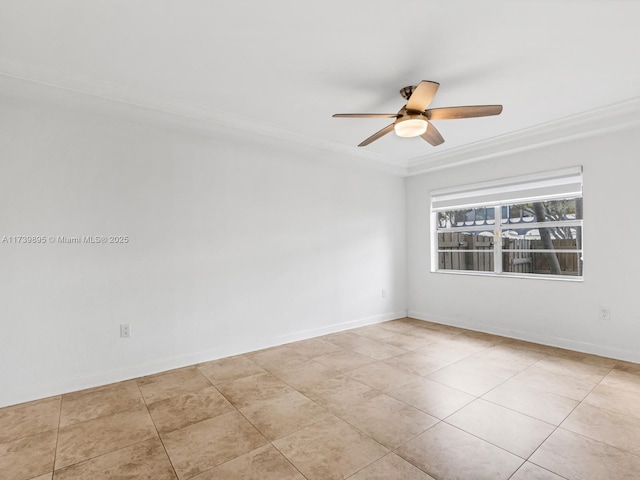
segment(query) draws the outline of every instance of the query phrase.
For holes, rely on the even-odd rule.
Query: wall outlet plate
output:
[[[120,337],[123,338],[130,337],[131,335],[131,325],[129,324],[121,324],[120,327]]]
[[[611,319],[611,311],[609,307],[601,306],[599,308],[599,319],[603,321],[610,321]]]

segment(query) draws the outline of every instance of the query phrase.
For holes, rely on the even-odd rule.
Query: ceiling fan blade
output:
[[[366,146],[390,132],[394,129],[395,122],[385,127],[366,139],[357,146],[360,147]]]
[[[435,120],[454,119],[480,117],[498,115],[502,112],[502,105],[480,105],[476,106],[466,106],[450,107],[430,109],[425,112],[429,120]]]
[[[389,114],[367,113],[358,113],[356,114],[335,114],[331,117],[338,118],[396,118],[399,116],[396,114]]]
[[[422,138],[433,146],[436,146],[444,143],[444,139],[438,130],[429,122],[427,129],[425,133],[421,135]]]
[[[424,111],[431,102],[435,95],[439,87],[439,83],[430,81],[425,81],[423,80],[415,89],[409,98],[406,107],[407,110]]]

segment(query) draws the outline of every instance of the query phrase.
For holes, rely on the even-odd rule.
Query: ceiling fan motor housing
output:
[[[408,86],[404,87],[399,91],[402,97],[406,100],[408,100],[416,88],[416,86]]]

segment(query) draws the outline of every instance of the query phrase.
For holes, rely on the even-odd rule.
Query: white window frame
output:
[[[564,199],[583,198],[583,168],[578,166],[559,170],[488,182],[430,191],[431,205],[431,272],[437,273],[529,278],[571,281],[582,281],[585,275],[561,275],[507,272],[503,271],[502,253],[515,250],[502,249],[502,232],[515,227],[511,224],[502,224],[502,207],[506,205]],[[437,222],[438,212],[475,208],[479,207],[494,208],[493,243],[493,251],[494,271],[439,269],[438,233],[460,232],[462,227],[438,228]],[[568,226],[581,228],[582,237],[581,249],[554,249],[555,253],[577,253],[584,259],[583,219],[552,222],[554,227]],[[487,225],[463,227],[465,232],[486,231],[492,227]],[[549,226],[549,223],[528,223],[526,227]],[[548,250],[534,249],[526,251],[533,253],[548,252]],[[464,250],[468,253],[479,252],[486,252],[486,250]]]

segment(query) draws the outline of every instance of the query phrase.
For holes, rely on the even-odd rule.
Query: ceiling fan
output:
[[[437,82],[422,80],[418,86],[408,86],[401,89],[400,93],[407,102],[396,114],[334,114],[333,117],[340,118],[395,118],[395,121],[366,139],[357,146],[361,147],[366,146],[385,135],[393,130],[401,137],[414,137],[419,136],[435,147],[443,143],[444,139],[430,121],[434,120],[455,119],[499,115],[502,111],[502,105],[491,105],[463,106],[427,109],[440,86]]]

